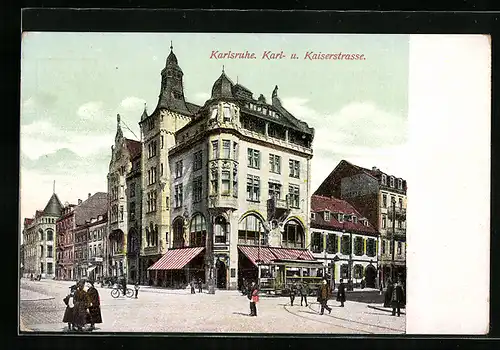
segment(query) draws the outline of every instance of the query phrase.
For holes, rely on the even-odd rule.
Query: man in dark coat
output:
[[[95,330],[95,323],[102,323],[102,319],[100,307],[100,301],[99,294],[97,290],[94,286],[94,281],[89,281],[90,286],[87,291],[88,296],[89,300],[89,307],[88,307],[90,315],[90,330]]]
[[[82,331],[88,319],[88,314],[87,310],[89,302],[87,293],[84,289],[84,282],[80,280],[77,284],[77,288],[74,294],[73,322],[76,327],[78,331]]]
[[[324,313],[324,309],[328,310],[330,314],[332,310],[327,304],[330,294],[328,285],[326,280],[322,280],[322,284],[318,290],[318,295],[317,299],[321,306],[320,314],[323,315]]]
[[[198,292],[201,293],[202,293],[202,280],[200,277],[198,280]]]
[[[302,282],[300,285],[301,304],[302,307],[303,305],[303,301],[305,301],[306,308],[308,306],[307,297],[307,296],[309,292],[308,288],[307,283],[306,283],[302,281]]]
[[[394,288],[394,286],[391,279],[389,278],[387,282],[387,286],[386,291],[384,297],[384,307],[390,307],[391,305],[391,301],[392,295]]]
[[[292,283],[290,286],[289,296],[290,298],[290,303],[292,307],[296,294],[296,290],[297,288],[295,283]]]
[[[190,285],[191,289],[191,294],[195,294],[195,282],[194,277],[191,281]]]
[[[344,302],[346,301],[346,297],[345,284],[343,283],[343,279],[340,279],[340,283],[338,287],[337,295],[337,299],[336,300],[341,303],[340,307],[344,307]]]
[[[123,276],[121,282],[122,283],[123,295],[126,296],[127,288],[127,282],[125,276]]]
[[[404,291],[402,283],[398,278],[398,280],[392,291],[391,303],[392,309],[392,316],[395,316],[397,310],[397,315],[399,318],[400,314],[400,308],[403,301],[404,295]]]

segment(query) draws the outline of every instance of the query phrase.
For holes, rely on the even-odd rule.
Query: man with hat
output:
[[[87,293],[89,301],[89,307],[88,307],[90,315],[90,330],[95,330],[95,323],[102,323],[102,319],[100,307],[100,299],[99,294],[97,290],[94,286],[94,280],[89,280],[90,287],[88,288]]]

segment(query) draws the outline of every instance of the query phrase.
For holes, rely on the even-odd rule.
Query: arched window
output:
[[[39,230],[40,240],[43,241],[44,239],[44,234],[42,229]]]
[[[206,240],[206,221],[203,215],[197,214],[192,218],[190,228],[190,246],[205,246]]]
[[[135,254],[136,254],[140,251],[138,236],[136,231],[133,227],[129,232],[128,243],[129,247],[128,248],[128,252]],[[94,245],[94,254],[96,254],[96,248]]]
[[[173,248],[180,248],[184,247],[184,230],[183,226],[184,226],[183,218],[179,217],[174,220],[173,225]]]
[[[151,235],[149,230],[150,229],[146,227],[145,229],[146,233],[146,240],[148,248],[150,245],[151,247]]]
[[[49,229],[48,231],[47,229],[47,241],[53,241],[53,231]]]
[[[261,240],[261,245],[267,245],[265,237],[265,230],[264,226],[262,222],[257,216],[253,215],[248,215],[240,222],[238,232],[238,244],[259,245],[259,236]]]
[[[299,248],[304,248],[304,231],[301,224],[295,220],[291,220],[286,223],[282,235],[282,247]]]

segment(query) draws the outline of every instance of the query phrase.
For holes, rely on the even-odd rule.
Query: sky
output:
[[[256,98],[262,93],[270,103],[272,90],[278,85],[278,94],[285,108],[315,129],[313,151],[311,187],[314,191],[342,159],[369,168],[376,166],[387,173],[404,178],[408,175],[407,147],[409,35],[267,34],[155,33],[57,33],[24,32],[22,40],[21,86],[20,210],[21,218],[32,217],[37,209],[42,211],[51,196],[55,180],[55,190],[62,202],[76,203],[91,193],[107,191],[106,179],[116,128],[116,114],[120,114],[125,137],[140,139],[139,122],[145,105],[150,113],[155,109],[160,91],[161,71],[170,52],[171,42],[184,76],[184,94],[189,102],[202,104],[209,98],[213,84],[224,69],[227,76],[251,90]],[[311,51],[318,53],[345,53],[364,54],[364,60],[306,60],[305,53]],[[254,52],[257,58],[253,60],[209,58],[213,51]],[[264,50],[278,53],[283,51],[287,58],[273,60],[261,59]],[[297,53],[298,59],[289,59],[290,53]]]

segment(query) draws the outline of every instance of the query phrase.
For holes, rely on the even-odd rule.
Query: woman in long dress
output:
[[[63,322],[68,324],[68,329],[69,331],[73,330],[74,326],[73,322],[74,322],[73,312],[74,306],[74,293],[76,289],[76,286],[71,286],[70,288],[70,292],[63,300],[66,306],[65,312],[63,318]]]
[[[88,308],[90,315],[90,330],[95,330],[95,323],[102,323],[102,319],[100,307],[100,299],[99,294],[97,290],[94,286],[94,281],[89,281],[90,286],[87,291],[88,297],[90,304]]]
[[[76,327],[78,331],[82,331],[89,318],[88,315],[87,309],[89,305],[89,301],[87,293],[84,289],[84,282],[80,280],[77,284],[77,288],[74,294],[74,297],[73,322]]]

